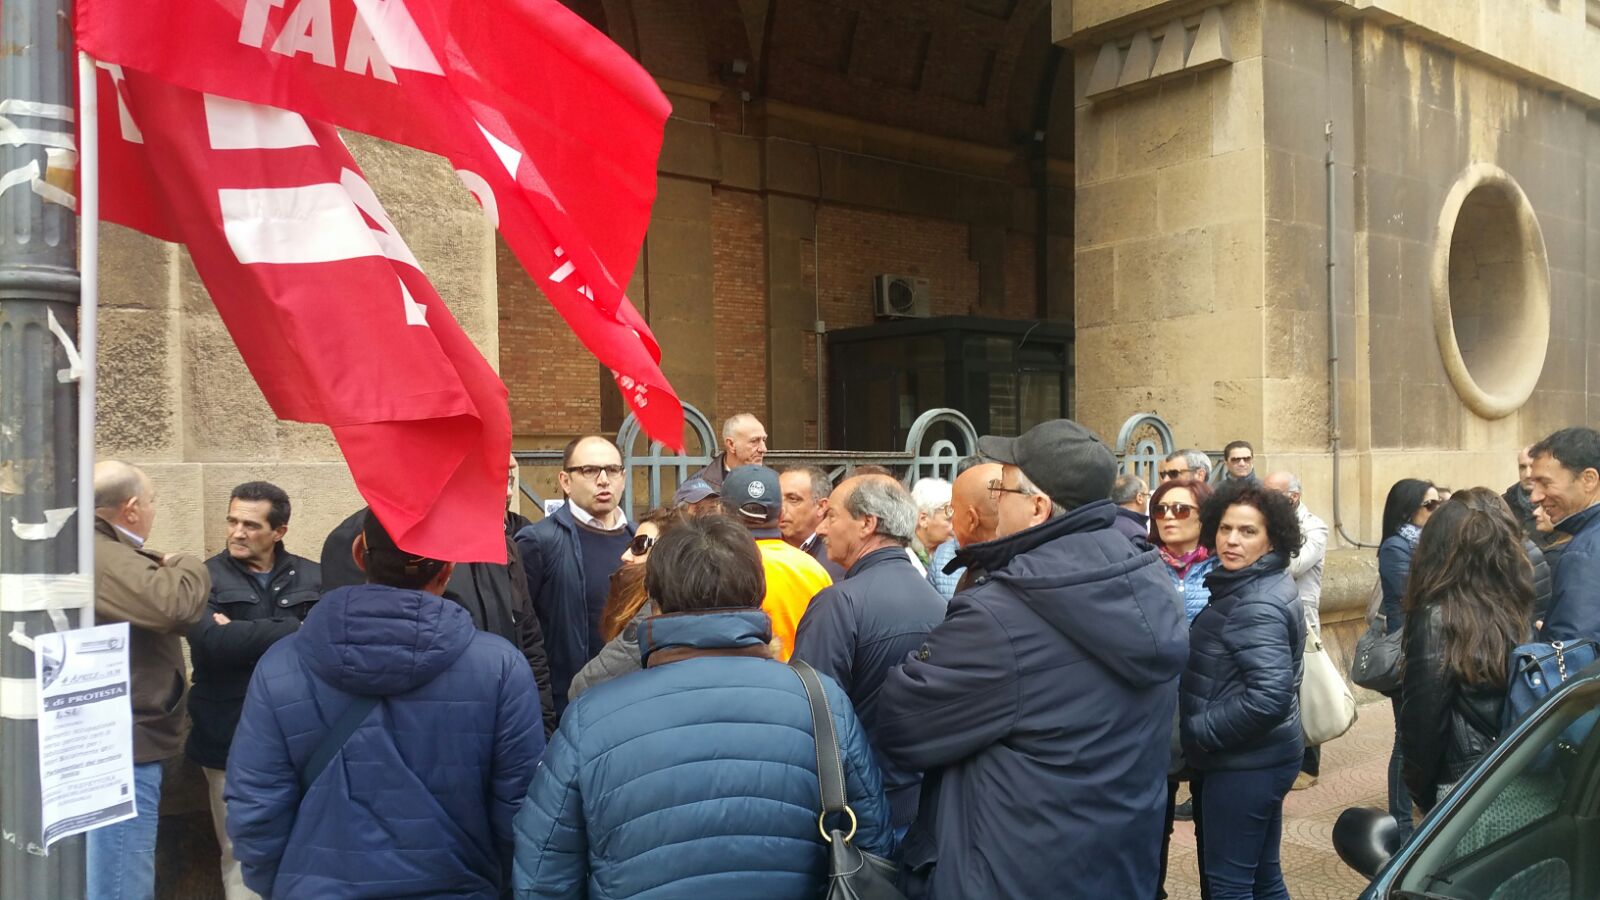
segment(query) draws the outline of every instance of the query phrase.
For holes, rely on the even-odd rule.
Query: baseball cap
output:
[[[1057,419],[1040,423],[1018,437],[982,436],[978,443],[979,452],[993,461],[1017,466],[1027,478],[1055,503],[1068,510],[1110,497],[1117,468],[1112,451],[1094,432],[1069,419]]]
[[[762,464],[736,467],[725,475],[721,497],[722,503],[729,514],[743,523],[756,538],[781,538],[778,528],[782,499],[778,472]]]
[[[718,489],[703,478],[695,477],[686,480],[679,485],[674,495],[673,506],[680,506],[697,503],[710,497],[718,496]]]

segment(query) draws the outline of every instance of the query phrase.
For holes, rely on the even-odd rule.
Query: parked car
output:
[[[1600,665],[1592,666],[1552,693],[1545,703],[1503,737],[1420,824],[1410,840],[1390,857],[1384,848],[1395,824],[1384,811],[1371,808],[1347,809],[1334,829],[1334,847],[1347,865],[1374,879],[1360,900],[1593,900],[1600,897],[1600,726]]]

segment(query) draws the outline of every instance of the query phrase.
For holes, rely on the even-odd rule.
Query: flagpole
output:
[[[80,303],[78,341],[80,354],[77,480],[77,545],[78,573],[92,581],[94,574],[95,544],[95,509],[93,479],[97,398],[99,229],[100,217],[97,73],[94,59],[84,51],[77,52],[79,148],[78,181]],[[78,627],[85,628],[95,625],[95,609],[92,596],[79,613]]]
[[[0,460],[4,460],[0,508],[0,716],[0,900],[74,900],[85,895],[85,839],[74,835],[44,846],[34,640],[73,627],[72,611],[92,602],[92,571],[82,571],[81,519],[80,422],[93,419],[93,408],[80,408],[83,369],[76,345],[80,296],[76,202],[70,188],[76,169],[73,48],[62,33],[73,12],[72,0],[32,0],[20,3],[0,1],[0,30],[8,48],[0,56],[0,322]]]
[[[94,510],[93,470],[94,466],[97,377],[99,202],[99,187],[97,74],[94,58],[81,50],[78,54],[79,128],[80,137],[79,156],[80,282],[79,335],[80,356],[77,487],[78,572],[92,577],[94,570]],[[94,608],[91,603],[81,614],[80,628],[94,625]]]

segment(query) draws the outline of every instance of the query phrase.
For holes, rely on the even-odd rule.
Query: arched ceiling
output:
[[[1071,65],[1050,60],[1061,52],[1050,43],[1050,0],[616,0],[566,0],[567,4],[632,52],[654,76],[748,92],[753,100],[770,99],[937,136],[1014,148],[1034,141],[1043,121],[1051,157],[1071,158]]]

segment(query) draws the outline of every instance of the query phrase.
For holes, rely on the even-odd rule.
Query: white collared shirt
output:
[[[577,505],[569,500],[567,504],[576,520],[586,526],[596,530],[609,532],[623,529],[628,522],[625,514],[620,507],[613,510],[615,518],[615,524],[608,526],[604,524]]]
[[[131,542],[135,548],[142,549],[145,543],[146,539],[141,537],[114,523],[111,523],[113,527]]]

